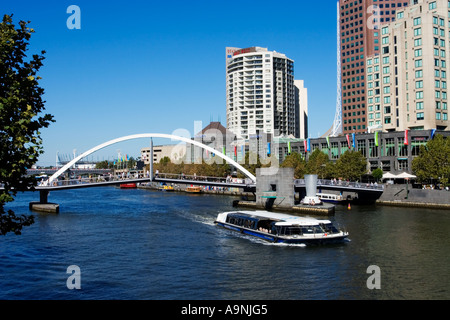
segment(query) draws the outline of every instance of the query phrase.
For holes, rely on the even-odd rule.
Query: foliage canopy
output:
[[[30,60],[26,62],[29,41],[34,30],[27,27],[28,22],[20,21],[17,29],[12,21],[12,16],[4,15],[0,27],[0,164],[0,179],[3,189],[0,193],[0,236],[10,232],[20,235],[22,227],[32,224],[34,220],[33,216],[16,216],[12,210],[5,212],[4,207],[6,203],[14,200],[14,196],[20,191],[26,190],[35,186],[36,182],[34,178],[26,176],[27,168],[31,168],[38,160],[39,155],[43,153],[40,129],[48,126],[53,120],[53,116],[48,114],[40,115],[45,108],[43,99],[44,89],[40,87],[38,82],[41,78],[37,74],[43,64],[45,50],[38,54],[34,54]]]
[[[419,156],[413,159],[412,164],[412,170],[420,182],[429,182],[430,178],[443,184],[448,186],[450,179],[450,138],[445,138],[441,135],[437,134],[433,139],[428,142],[426,146],[421,146]]]

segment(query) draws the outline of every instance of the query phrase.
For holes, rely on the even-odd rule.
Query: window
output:
[[[422,112],[419,113],[418,112],[416,116],[417,120],[424,120],[424,113]]]
[[[421,59],[417,59],[419,60],[415,60],[415,66],[416,68],[424,66],[423,65],[423,63]]]
[[[421,79],[420,81],[416,81],[416,89],[423,88],[423,82]]]
[[[414,42],[414,46],[421,46],[422,44],[422,38],[417,38],[419,39],[415,39]]]
[[[436,112],[436,120],[441,120],[441,113],[440,112]]]
[[[414,18],[413,23],[414,21],[414,26],[420,25],[421,23],[421,19],[419,16],[418,18]]]
[[[423,99],[423,91],[417,91],[416,94],[416,99]]]
[[[394,138],[386,138],[385,143],[385,155],[388,156],[395,156],[395,143]]]
[[[422,49],[417,49],[413,51],[415,52],[414,53],[415,57],[419,57],[422,56]]]
[[[421,32],[421,28],[419,27],[420,28],[415,28],[414,31],[414,36],[418,36],[422,34]]]
[[[436,8],[436,2],[434,1],[435,2],[430,2],[429,5],[429,10],[437,9]]]
[[[398,152],[398,156],[399,156],[403,157],[408,156],[408,149],[406,145],[404,143],[404,137],[400,137],[398,138],[397,139],[397,143],[399,151]]]
[[[424,108],[424,103],[422,102],[417,102],[416,105],[416,109],[419,110],[423,110]]]

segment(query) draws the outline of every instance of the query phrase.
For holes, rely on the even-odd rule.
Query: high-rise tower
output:
[[[307,101],[304,97],[306,90],[303,86],[297,92],[294,82],[294,62],[283,54],[260,47],[252,47],[243,49],[227,47],[226,52],[226,81],[227,103],[227,128],[241,138],[247,140],[250,136],[265,133],[277,136],[283,136],[301,137],[303,128],[298,128],[307,113]],[[299,112],[303,112],[303,117],[299,118]],[[298,100],[299,92],[302,99]]]
[[[365,86],[366,81],[365,58],[371,55],[381,54],[381,37],[380,30],[381,24],[395,20],[396,9],[397,10],[409,5],[409,0],[339,0],[339,29],[341,58],[342,104],[342,123],[343,133],[361,133],[367,131],[367,104],[366,100],[367,90]]]

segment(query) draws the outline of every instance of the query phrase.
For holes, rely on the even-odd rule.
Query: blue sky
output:
[[[122,136],[141,133],[172,133],[180,129],[187,130],[194,135],[194,121],[202,121],[205,127],[211,119],[226,125],[225,64],[225,48],[260,46],[283,53],[294,60],[295,79],[303,79],[308,90],[309,116],[309,135],[314,138],[324,133],[331,127],[334,118],[336,99],[336,1],[328,0],[319,2],[286,0],[270,1],[242,0],[237,2],[213,0],[169,1],[25,1],[1,3],[0,14],[13,14],[15,24],[20,20],[31,21],[30,26],[37,32],[31,37],[30,55],[44,49],[47,53],[41,72],[41,86],[45,88],[46,112],[54,115],[56,122],[42,132],[44,152],[38,165],[55,165],[56,152],[69,155],[76,149],[79,154],[99,144]],[[141,148],[150,144],[144,139],[111,146],[93,155],[94,160],[112,159],[119,152],[133,156],[139,156]],[[81,30],[69,30],[65,22],[71,15],[65,12],[70,5],[77,5],[81,10]],[[174,143],[163,139],[154,143]]]

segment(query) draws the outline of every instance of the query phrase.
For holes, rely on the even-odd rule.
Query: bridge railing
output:
[[[66,186],[70,186],[84,184],[91,184],[96,183],[122,181],[126,183],[127,179],[129,181],[138,179],[147,178],[140,175],[139,176],[133,175],[102,175],[104,176],[88,177],[81,177],[74,179],[55,179],[50,186],[48,183],[48,180],[44,180],[38,181],[38,187],[49,187]]]
[[[337,180],[317,179],[317,186],[326,186],[345,187],[355,189],[367,189],[380,190],[380,191],[384,190],[384,186],[383,184],[371,183],[366,183],[356,182]],[[303,179],[298,179],[295,181],[295,185],[300,186],[304,186],[305,184],[305,180]]]
[[[248,184],[250,184],[253,182],[249,179],[245,179],[229,177],[213,177],[209,176],[189,175],[182,174],[164,173],[155,173],[154,178],[180,180],[198,181],[224,183]]]
[[[85,184],[89,184],[107,182],[121,182],[125,183],[132,180],[149,178],[149,175],[137,174],[125,174],[115,175],[109,174],[111,175],[105,175],[93,177],[81,177],[74,179],[56,179],[49,185],[48,181],[44,178],[38,182],[38,187],[47,187],[70,186]],[[250,184],[252,183],[250,179],[243,179],[227,177],[215,177],[191,175],[164,173],[156,173],[153,178],[157,179],[180,180],[190,181],[223,183]]]

